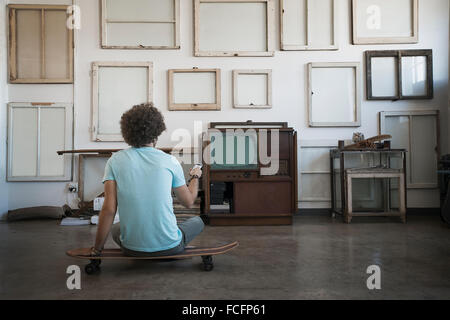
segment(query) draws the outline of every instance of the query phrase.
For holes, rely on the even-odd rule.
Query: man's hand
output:
[[[190,175],[191,177],[196,176],[199,178],[202,176],[202,171],[201,167],[195,167],[190,170]]]

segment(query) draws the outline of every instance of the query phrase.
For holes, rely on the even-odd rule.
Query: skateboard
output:
[[[85,254],[90,250],[87,248],[81,248],[67,251],[66,254],[71,257],[81,259],[90,260],[90,263],[85,266],[85,272],[90,275],[100,271],[100,265],[102,260],[154,260],[165,261],[189,259],[195,257],[202,257],[202,267],[204,271],[211,271],[214,267],[212,256],[223,254],[238,247],[239,243],[236,241],[228,244],[215,247],[186,247],[184,251],[178,254],[169,256],[139,257],[125,256],[121,249],[104,249],[101,256],[95,257]]]

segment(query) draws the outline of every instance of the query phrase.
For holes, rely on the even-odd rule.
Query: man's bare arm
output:
[[[199,180],[202,174],[201,168],[198,168],[191,170],[190,175],[198,177],[191,180],[188,187],[185,185],[174,189],[175,194],[177,198],[181,203],[181,204],[187,208],[191,208],[195,202],[198,196]]]
[[[116,181],[106,181],[104,186],[105,192],[105,198],[103,206],[99,216],[99,221],[94,249],[100,253],[103,248],[114,221],[115,216],[117,209],[117,204]]]

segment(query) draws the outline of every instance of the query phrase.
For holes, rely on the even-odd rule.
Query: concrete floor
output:
[[[95,235],[96,227],[61,227],[54,221],[42,221],[7,223],[0,223],[0,299],[248,299],[450,299],[450,228],[442,224],[437,216],[428,217],[412,216],[406,225],[390,220],[375,218],[359,218],[350,225],[322,216],[296,217],[294,226],[274,227],[207,227],[204,232],[193,244],[206,245],[229,240],[240,240],[240,247],[226,255],[215,257],[215,270],[209,273],[199,270],[200,259],[171,262],[129,261],[103,261],[101,275],[88,276],[82,272],[81,289],[71,291],[66,288],[66,267],[75,264],[84,267],[85,262],[67,257],[64,252],[70,248],[91,246]],[[369,291],[366,286],[366,268],[373,264],[380,265],[382,274],[382,290]],[[107,247],[114,246],[110,239]]]

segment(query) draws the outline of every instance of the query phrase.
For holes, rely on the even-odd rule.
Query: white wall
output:
[[[251,119],[257,121],[286,121],[298,131],[300,140],[328,140],[349,139],[354,131],[361,131],[367,136],[377,135],[378,113],[384,111],[439,108],[442,112],[442,140],[443,152],[447,152],[448,140],[448,107],[448,64],[449,0],[420,0],[420,43],[416,45],[357,46],[351,45],[351,0],[339,0],[339,40],[340,50],[336,52],[276,52],[275,57],[261,58],[203,58],[193,57],[193,0],[181,0],[181,50],[169,51],[100,50],[99,1],[87,0],[74,0],[75,4],[80,5],[82,17],[81,30],[76,31],[75,68],[75,85],[8,85],[9,101],[44,101],[75,102],[75,131],[74,144],[75,148],[96,148],[125,147],[119,143],[95,143],[90,141],[91,80],[89,70],[92,61],[152,61],[154,65],[154,89],[155,103],[164,113],[168,130],[160,139],[159,146],[172,146],[176,143],[170,141],[170,133],[181,127],[193,130],[193,121],[198,120],[204,121],[204,128],[210,121],[243,121]],[[314,62],[360,61],[363,65],[363,52],[368,50],[412,49],[434,49],[434,61],[435,99],[430,101],[373,102],[364,100],[362,106],[362,127],[357,129],[333,128],[308,128],[306,97],[306,63]],[[191,68],[195,66],[201,68],[222,68],[222,112],[168,112],[167,107],[167,70],[174,68]],[[232,108],[232,69],[273,69],[273,110],[236,110]],[[59,205],[66,202],[65,183],[9,183],[9,209],[34,205]],[[409,197],[411,207],[435,207],[439,205],[438,191],[425,192],[419,191]],[[25,1],[10,1],[10,3],[41,3],[66,4],[72,1],[53,1],[27,0]],[[0,43],[6,42],[3,29],[0,35]],[[277,22],[275,38],[279,44],[279,31]],[[0,113],[0,128],[4,128],[5,122]],[[2,87],[4,84],[5,72],[1,71]],[[0,177],[4,176],[5,169],[1,168]],[[276,10],[278,22],[278,0]],[[329,206],[325,203],[318,206]]]

